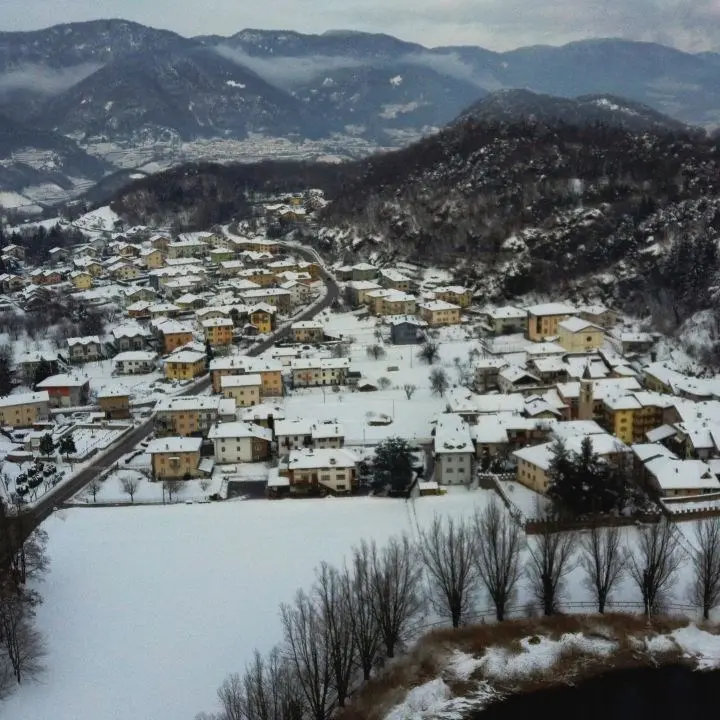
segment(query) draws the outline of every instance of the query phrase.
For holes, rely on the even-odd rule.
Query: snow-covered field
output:
[[[489,500],[491,492],[453,489],[447,496],[421,498],[412,506],[402,501],[372,498],[233,502],[205,505],[148,506],[116,509],[80,508],[56,513],[47,523],[52,571],[41,588],[45,601],[38,611],[38,624],[48,639],[47,673],[41,684],[24,685],[5,703],[5,717],[39,720],[133,720],[178,720],[215,707],[215,688],[229,672],[242,670],[255,647],[267,652],[281,637],[278,604],[290,600],[297,588],[311,585],[314,567],[323,559],[339,565],[353,544],[369,536],[382,543],[393,534],[406,531],[416,537],[418,524],[425,527],[436,513],[466,517]],[[589,601],[581,568],[576,568],[567,579],[567,600]],[[620,601],[638,601],[636,589],[627,580],[617,593]],[[530,598],[524,585],[517,600],[520,607]],[[635,529],[623,530],[627,542],[632,542]],[[688,577],[681,577],[676,587],[683,588]],[[686,601],[679,589],[675,602]]]

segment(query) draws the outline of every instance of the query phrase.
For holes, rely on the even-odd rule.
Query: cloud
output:
[[[287,56],[259,57],[250,55],[240,50],[223,45],[219,45],[214,49],[222,56],[248,68],[270,83],[286,89],[310,81],[326,72],[339,69],[362,66],[367,63],[346,57],[318,56],[305,56],[301,57]]]
[[[17,90],[32,90],[38,93],[51,95],[60,93],[78,83],[98,70],[103,65],[95,63],[85,63],[57,70],[38,64],[27,64],[19,66],[8,72],[0,74],[0,90],[5,92]]]

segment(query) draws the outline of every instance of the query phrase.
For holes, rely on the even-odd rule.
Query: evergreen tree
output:
[[[373,462],[373,487],[377,490],[382,490],[394,494],[402,494],[407,492],[410,487],[413,476],[413,459],[411,450],[406,440],[392,436],[379,444],[376,449]]]
[[[11,392],[12,388],[13,373],[12,366],[13,359],[12,354],[12,347],[9,345],[0,346],[0,395],[7,395]]]
[[[44,380],[49,377],[53,375],[53,371],[52,364],[44,358],[42,358],[35,371],[33,381],[34,386],[36,386]]]
[[[55,449],[55,444],[50,433],[47,433],[41,438],[39,446],[40,453],[44,456],[53,456]]]
[[[210,362],[214,357],[214,351],[212,346],[209,340],[206,340],[205,347],[205,352],[208,366]]]
[[[557,438],[552,444],[550,449],[551,457],[550,465],[547,473],[550,481],[547,494],[558,506],[567,512],[574,513],[579,503],[582,492],[577,483],[577,474],[575,473],[571,455],[563,439]]]
[[[77,452],[76,446],[73,439],[72,434],[67,434],[61,438],[59,444],[58,448],[61,454],[65,455],[66,459],[67,460],[71,454]]]

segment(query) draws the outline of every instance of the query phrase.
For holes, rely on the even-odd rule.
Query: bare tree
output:
[[[405,384],[403,387],[405,393],[408,400],[411,400],[417,389],[417,386],[413,384]]]
[[[386,352],[384,348],[378,344],[367,346],[366,352],[369,358],[376,360],[382,359],[386,356]]]
[[[475,559],[476,548],[475,535],[470,525],[463,520],[445,519],[435,516],[432,523],[428,529],[420,533],[419,542],[419,553],[426,573],[429,586],[431,603],[438,614],[449,617],[454,628],[459,627],[472,608],[474,597],[478,582],[478,574]]]
[[[317,572],[314,593],[321,619],[326,627],[332,677],[332,683],[339,707],[344,707],[348,696],[356,659],[355,646],[350,615],[351,609],[344,587],[343,578],[338,570],[323,562]]]
[[[660,611],[668,591],[675,579],[684,554],[675,541],[672,525],[665,519],[641,530],[635,546],[630,549],[628,566],[630,575],[641,592],[645,613],[648,617]]]
[[[618,527],[605,527],[593,526],[583,539],[581,564],[585,571],[587,584],[592,593],[597,604],[599,613],[603,614],[612,592],[622,578],[625,570],[626,560],[621,543],[621,535]]]
[[[134,497],[139,486],[140,482],[140,478],[136,476],[126,476],[121,479],[121,483],[124,494],[125,493],[130,497],[131,503],[134,503]]]
[[[508,608],[514,597],[516,588],[520,575],[520,554],[524,544],[522,529],[510,514],[497,501],[493,501],[480,512],[475,513],[476,546],[477,550],[476,561],[480,579],[495,607],[497,621],[504,621]]]
[[[439,358],[439,347],[437,343],[429,341],[423,345],[418,354],[418,357],[431,365]]]
[[[90,481],[87,486],[88,493],[92,496],[93,502],[95,504],[97,495],[100,491],[103,485],[103,481],[99,476],[95,476]]]
[[[690,591],[691,600],[702,608],[704,620],[708,620],[710,612],[720,603],[720,518],[715,517],[706,519],[696,524],[695,535],[696,547],[694,547],[691,558],[693,567],[693,581]]]
[[[293,720],[302,718],[303,705],[299,698],[288,662],[282,655],[281,650],[275,647],[265,659],[256,650],[253,660],[244,673],[242,684],[246,715],[242,716],[243,720]]]
[[[379,627],[387,658],[393,658],[398,645],[405,640],[414,623],[422,613],[421,585],[422,581],[422,571],[417,552],[406,535],[390,539],[382,552],[378,552],[374,542],[371,546],[372,565],[371,576],[371,604]]]
[[[536,599],[542,606],[544,614],[549,616],[557,612],[564,587],[564,579],[574,568],[572,557],[575,538],[573,533],[559,531],[557,526],[552,518],[546,517],[542,531],[537,537],[534,543],[528,543],[529,561],[526,571],[531,585],[531,589]]]
[[[32,624],[33,603],[24,592],[5,583],[0,593],[0,636],[16,680],[19,684],[25,679],[36,679],[44,670],[43,659],[46,654],[45,644],[42,637]]]
[[[349,607],[349,618],[355,646],[358,663],[363,673],[365,682],[369,679],[373,668],[377,662],[381,639],[379,624],[372,605],[372,549],[364,540],[358,547],[353,548],[351,568],[345,570],[343,576],[345,597]]]
[[[389,388],[392,384],[392,381],[387,377],[383,376],[378,379],[378,386],[381,390],[385,390]]]
[[[233,673],[226,678],[218,690],[218,698],[223,709],[222,720],[247,720],[247,703],[244,691],[244,686],[239,674]]]
[[[167,494],[168,498],[168,502],[173,503],[173,497],[176,497],[180,493],[184,486],[184,481],[177,479],[167,479],[162,483],[163,492]]]
[[[446,372],[443,368],[438,367],[433,369],[430,373],[429,377],[430,387],[433,394],[440,396],[444,396],[450,386],[449,378]]]
[[[327,720],[332,714],[336,706],[332,687],[333,681],[327,624],[326,626],[312,599],[304,591],[299,591],[293,604],[281,606],[282,621],[287,652],[287,656],[295,674],[311,720]]]

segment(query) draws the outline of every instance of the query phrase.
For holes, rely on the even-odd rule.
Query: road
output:
[[[32,509],[23,513],[23,530],[29,533],[53,513],[55,508],[68,500],[99,474],[117,462],[124,455],[132,451],[135,446],[152,433],[154,425],[151,417],[127,435],[114,447],[86,468],[79,472],[71,479],[56,488],[52,493],[38,501]],[[326,295],[311,306],[305,311],[294,318],[294,322],[311,319],[330,306],[339,296],[339,288],[334,278],[321,266],[321,277],[326,287]],[[266,351],[276,342],[287,336],[290,329],[288,325],[248,350],[247,355],[256,356]],[[281,243],[283,246],[311,262],[318,263],[319,257],[315,251],[305,248]],[[208,389],[211,380],[209,374],[186,390],[187,395],[199,394]]]

